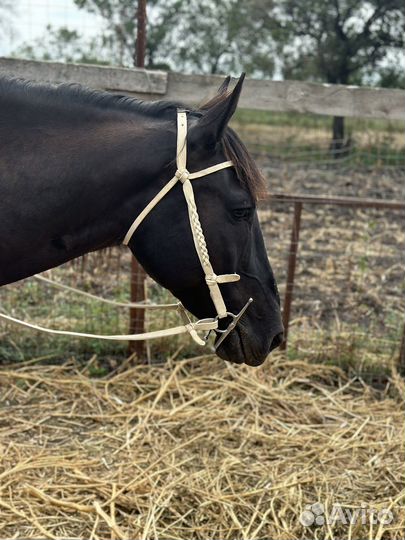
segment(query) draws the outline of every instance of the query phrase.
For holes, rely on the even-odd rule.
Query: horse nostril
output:
[[[284,337],[284,333],[282,332],[278,334],[273,338],[270,348],[270,352],[276,348],[280,346],[283,341]]]

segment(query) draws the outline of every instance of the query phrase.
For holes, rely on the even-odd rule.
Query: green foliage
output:
[[[212,0],[201,2],[197,0],[149,0],[148,5],[148,16],[146,65],[151,68],[160,68],[202,73],[239,73],[244,70],[253,75],[260,76],[272,76],[274,68],[273,56],[268,53],[274,48],[272,39],[267,29],[251,19],[251,2],[240,0],[223,0],[219,2]],[[134,0],[75,0],[76,5],[102,16],[106,21],[106,32],[104,38],[113,50],[113,56],[120,64],[131,65],[133,57],[136,15]]]
[[[91,377],[103,377],[107,375],[108,374],[108,370],[107,367],[103,366],[91,366],[88,368],[88,372]]]
[[[326,2],[322,0],[269,0],[256,3],[262,8],[256,12],[263,25],[269,28],[278,44],[278,51],[282,58],[285,78],[311,79],[346,84],[353,82],[353,77],[360,75],[363,78],[382,67],[382,63],[388,61],[393,48],[399,50],[404,46],[403,29],[405,18],[402,0],[337,0]]]
[[[385,87],[398,88],[405,89],[405,75],[403,71],[398,69],[394,67],[385,67],[379,70],[378,76],[379,74],[378,86]]]
[[[102,43],[100,41],[101,38],[93,38],[85,42],[77,31],[63,27],[55,29],[48,24],[46,36],[36,39],[32,44],[26,44],[22,46],[14,52],[13,56],[39,60],[52,61],[59,61],[79,63],[98,64],[109,64],[108,59],[104,57],[100,51]]]

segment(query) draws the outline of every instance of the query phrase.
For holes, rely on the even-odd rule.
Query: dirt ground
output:
[[[291,345],[297,353],[304,352],[320,360],[325,356],[332,362],[346,362],[355,356],[358,367],[364,361],[367,365],[389,364],[397,357],[405,310],[405,216],[403,211],[360,209],[328,206],[304,205],[302,214],[291,326]],[[376,169],[356,169],[339,166],[309,167],[270,161],[261,161],[268,183],[270,195],[278,192],[404,200],[405,196],[405,171],[394,168]],[[287,264],[293,215],[292,204],[271,203],[261,204],[261,220],[270,260],[278,280],[282,297],[285,293]]]

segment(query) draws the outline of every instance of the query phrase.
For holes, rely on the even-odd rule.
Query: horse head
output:
[[[187,173],[213,167],[215,171],[193,182],[195,201],[206,247],[209,253],[209,263],[215,272],[214,277],[237,274],[241,279],[220,284],[220,290],[228,313],[220,315],[216,341],[220,345],[215,349],[220,357],[238,363],[259,366],[271,351],[282,343],[283,335],[279,296],[275,279],[267,255],[257,213],[256,204],[263,187],[261,174],[242,142],[228,124],[236,109],[243,83],[242,75],[232,92],[228,91],[229,78],[224,82],[214,99],[199,109],[187,111],[186,137]],[[159,283],[172,292],[192,314],[199,318],[215,317],[219,312],[207,285],[207,271],[203,270],[195,238],[200,233],[190,226],[191,220],[179,182],[151,211],[128,240],[128,245],[149,274]],[[179,128],[174,118],[167,127],[165,141],[160,137],[161,155],[172,156],[163,166],[167,180],[176,170],[174,157],[177,141],[177,166],[179,162]],[[249,306],[235,326],[228,327],[232,322],[232,313],[239,313],[245,304]],[[157,149],[155,154],[150,154],[151,167],[156,166],[156,161],[162,160]],[[214,166],[232,161],[232,166],[218,169]],[[221,331],[232,328],[225,338],[221,338]]]

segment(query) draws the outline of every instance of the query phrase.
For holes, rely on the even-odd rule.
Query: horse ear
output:
[[[217,93],[221,95],[227,92],[231,77],[228,75],[224,81],[222,83],[218,89],[218,91]]]
[[[190,131],[190,137],[199,141],[204,141],[204,146],[212,147],[220,140],[227,125],[236,110],[245,77],[243,72],[233,90],[229,94],[223,93],[218,94],[212,101],[212,106],[209,102],[201,111],[203,114]]]

